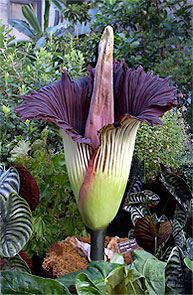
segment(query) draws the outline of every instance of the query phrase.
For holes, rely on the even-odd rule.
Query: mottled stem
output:
[[[106,229],[100,229],[102,230],[94,231],[90,231],[91,241],[91,252],[90,256],[92,261],[95,261],[104,260],[104,247],[105,239]]]

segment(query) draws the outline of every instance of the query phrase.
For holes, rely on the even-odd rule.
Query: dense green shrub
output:
[[[137,136],[135,148],[135,154],[139,159],[144,161],[144,167],[145,177],[146,181],[157,176],[157,174],[160,170],[160,164],[163,164],[174,169],[179,169],[182,165],[182,160],[187,152],[188,139],[185,130],[184,120],[181,116],[179,111],[177,112],[170,111],[165,114],[162,120],[163,120],[164,126],[155,126],[151,127],[144,123],[140,127]]]
[[[65,40],[61,39],[53,39],[51,35],[43,48],[35,49],[33,43],[28,43],[18,46],[16,44],[10,47],[10,39],[8,36],[9,31],[3,25],[1,27],[3,43],[0,49],[0,66],[1,70],[0,77],[0,99],[1,103],[0,108],[0,120],[1,124],[0,143],[1,148],[0,153],[1,161],[5,161],[9,153],[9,148],[7,145],[13,142],[20,140],[20,135],[26,139],[36,139],[39,137],[39,133],[46,125],[46,123],[38,122],[23,123],[17,116],[14,110],[16,105],[18,104],[19,96],[27,93],[31,90],[37,90],[42,86],[46,85],[54,81],[60,77],[62,68],[66,68],[72,77],[77,78],[83,75],[85,71],[84,64],[85,63],[83,54],[79,50],[75,50],[72,37],[69,35]],[[53,138],[49,139],[53,142]]]

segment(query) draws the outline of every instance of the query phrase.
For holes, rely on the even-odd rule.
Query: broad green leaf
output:
[[[193,272],[193,261],[191,260],[189,259],[191,258],[185,257],[184,260],[185,265]]]
[[[77,275],[76,280],[76,284],[75,282],[76,289],[79,295],[105,295],[106,293],[104,280],[98,281],[91,282],[93,281],[91,280],[90,280],[88,275],[84,273],[81,273]],[[100,285],[100,289],[99,287]]]
[[[52,279],[43,278],[15,270],[11,271],[2,271],[0,276],[0,280],[1,290],[2,294],[12,294],[25,295],[23,294],[33,295],[37,294],[38,295],[69,295],[70,293],[65,287],[58,282]]]
[[[108,279],[106,286],[106,294],[109,295],[123,294],[127,294],[126,278],[126,274],[124,266],[124,265],[125,264],[121,265],[115,269],[109,274]]]
[[[187,257],[185,257],[184,260],[185,265],[193,272],[193,261],[191,260]]]
[[[129,270],[128,273],[127,277],[128,279],[126,283],[127,285],[127,292],[126,294],[138,295],[142,295],[146,294],[146,293],[145,289],[144,291],[141,285],[141,282],[139,280],[139,276],[137,279],[135,278],[133,270]]]
[[[151,295],[164,294],[165,290],[165,271],[166,263],[160,261],[154,256],[147,252],[143,250],[135,250],[134,253],[135,255],[135,259],[131,266],[134,271],[137,271],[137,275],[141,274],[142,277],[144,277],[146,286],[149,294]]]
[[[10,257],[14,256],[24,247],[32,233],[31,211],[27,202],[22,198],[15,193],[11,193],[5,203],[4,199],[0,194],[0,255],[6,257]]]
[[[124,262],[124,258],[123,255],[119,254],[120,253],[115,253],[113,257],[111,258],[110,262],[113,263],[122,264],[123,266]]]
[[[136,276],[132,275],[134,274],[133,270],[126,270],[125,265],[121,264],[110,263],[101,261],[102,262],[91,262],[86,270],[79,272],[74,273],[55,279],[66,287],[75,286],[78,294],[83,295],[106,295],[129,294],[144,294],[144,290],[142,288],[139,280],[138,279],[142,275]]]
[[[42,32],[42,30],[38,19],[32,7],[33,6],[27,5],[23,5],[22,8],[22,12],[24,16],[32,28],[34,29],[36,35],[37,34],[41,34]]]
[[[85,271],[84,269],[83,271],[73,272],[63,276],[61,276],[55,279],[56,281],[61,283],[63,285],[68,288],[71,286],[75,286],[75,281],[78,274],[86,272]]]

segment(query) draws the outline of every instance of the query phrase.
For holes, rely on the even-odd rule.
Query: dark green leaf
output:
[[[185,181],[184,180],[184,179],[172,173],[166,172],[165,172],[161,174],[160,179],[166,188],[172,195],[177,201],[184,209],[186,211],[190,210],[189,209],[189,203],[192,197],[191,191],[189,187]]]
[[[41,34],[42,32],[42,30],[38,19],[32,7],[33,6],[27,5],[23,5],[22,8],[22,12],[24,16],[32,28],[34,29],[36,35],[37,34]]]
[[[30,295],[34,294],[41,295],[68,295],[70,294],[68,290],[62,285],[54,280],[50,279],[47,279],[31,275],[17,270],[12,270],[14,271],[1,271],[0,282],[2,295],[7,294],[15,294],[22,295],[26,294]]]
[[[9,258],[2,258],[1,261],[1,270],[4,271],[4,270],[19,269],[21,271],[29,273],[31,273],[30,269],[26,262],[22,259],[20,255],[16,255],[16,256]]]
[[[75,284],[76,276],[79,274],[85,272],[83,271],[79,271],[77,272],[69,273],[69,274],[62,276],[59,277],[55,279],[55,280],[59,282],[63,285],[68,288],[68,287],[76,285]]]
[[[168,259],[165,272],[166,278],[166,282],[167,286],[173,289],[177,292],[181,294],[184,294],[185,292],[185,284],[183,275],[184,269],[184,264],[183,262],[184,256],[181,249],[177,246],[175,247],[174,247]]]
[[[48,0],[46,1],[45,2],[44,20],[44,31],[48,26],[49,22],[49,18],[50,6],[50,1]]]

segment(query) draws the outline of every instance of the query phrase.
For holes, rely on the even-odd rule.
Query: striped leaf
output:
[[[4,258],[6,257],[0,259],[1,267],[2,272],[4,270],[6,270],[17,269],[23,272],[31,273],[30,269],[26,262],[22,259],[20,255],[17,254],[16,256],[8,258]]]
[[[182,250],[177,246],[172,249],[172,250],[167,262],[166,269],[165,268],[166,282],[167,286],[171,288],[177,292],[176,294],[185,294],[185,283],[183,274],[185,266],[183,261],[184,257]]]
[[[159,203],[160,199],[160,197],[156,194],[153,192],[149,190],[145,190],[140,192],[129,194],[131,195],[127,195],[126,201],[124,204],[124,205],[123,209],[125,209],[124,207],[126,207],[130,205],[145,205],[150,208],[154,207]]]
[[[144,166],[143,162],[140,161],[135,158],[133,158],[132,163],[131,169],[129,177],[129,179],[126,190],[127,194],[128,195],[133,193],[140,192],[142,189],[142,178],[144,174]]]
[[[162,261],[168,261],[170,255],[173,248],[170,246],[169,246],[162,255],[161,258]]]
[[[16,255],[24,246],[28,240],[32,232],[31,211],[26,201],[15,193],[11,193],[5,203],[3,196],[0,196],[0,255],[6,257],[11,257]]]
[[[185,214],[183,209],[177,205],[176,208],[174,216],[174,222],[177,221],[179,221],[177,222],[181,225],[182,229],[185,227],[187,220],[187,215]]]
[[[132,206],[128,206],[128,207],[124,209],[126,211],[131,213],[131,219],[134,226],[139,218],[140,219],[146,216],[147,215],[149,215],[149,212],[145,207],[141,206],[136,206],[138,207]]]
[[[173,224],[173,228],[172,233],[175,243],[176,246],[182,247],[184,246],[186,242],[186,238],[185,233],[182,228],[180,223],[176,220],[175,220]]]
[[[186,182],[185,183],[184,179],[172,173],[166,172],[165,172],[161,174],[160,179],[163,184],[166,188],[176,200],[182,207],[184,210],[188,212],[189,210],[190,201],[192,198],[191,190],[190,189]]]
[[[9,195],[13,192],[15,193],[19,193],[20,181],[19,175],[16,169],[12,167],[6,169],[6,167],[2,165],[0,165],[0,195],[4,198],[2,199],[7,200]]]
[[[193,260],[193,238],[188,238],[186,241],[186,243],[184,251],[185,257],[186,255],[189,259]]]

